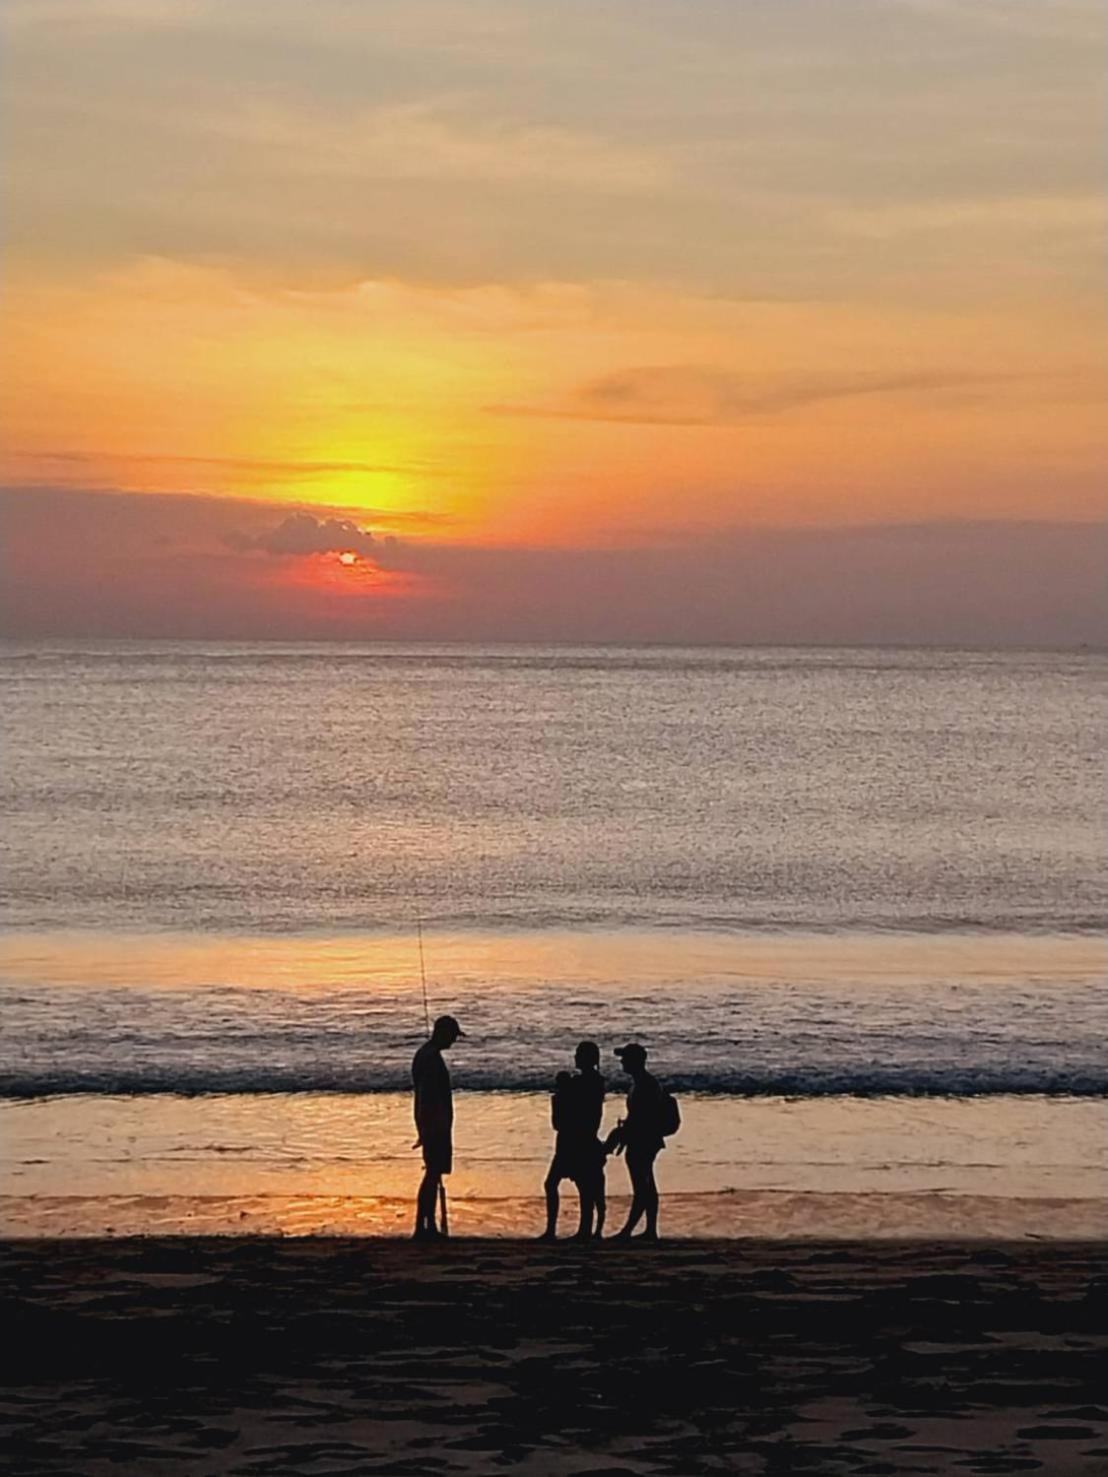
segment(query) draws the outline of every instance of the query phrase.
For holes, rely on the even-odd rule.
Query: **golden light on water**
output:
[[[900,979],[914,986],[922,979],[957,976],[974,980],[1000,980],[1047,973],[1077,978],[1101,973],[1104,949],[1096,937],[1001,934],[991,936],[864,934],[837,937],[824,934],[747,935],[738,946],[732,936],[687,931],[662,946],[650,930],[587,934],[552,929],[543,933],[433,931],[425,932],[426,960],[433,985],[446,998],[479,984],[481,990],[514,989],[520,979],[604,983],[616,989],[662,988],[677,977],[704,975],[800,982],[814,978],[844,979],[861,988]],[[47,949],[36,934],[11,931],[0,942],[0,963],[7,977],[29,986],[46,982],[137,985],[176,988],[230,981],[237,985],[261,985],[308,993],[323,986],[392,987],[410,980],[415,1000],[418,991],[419,957],[415,915],[385,932],[312,936],[311,940],[270,936],[90,934],[55,932]]]

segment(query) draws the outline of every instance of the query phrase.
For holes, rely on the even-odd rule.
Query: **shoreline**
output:
[[[432,1247],[378,1238],[161,1238],[0,1242],[0,1295],[5,1315],[0,1429],[10,1468],[25,1473],[304,1473],[475,1474],[506,1468],[536,1477],[704,1472],[957,1474],[1038,1471],[1050,1477],[1094,1477],[1108,1461],[1108,1415],[1101,1376],[1108,1347],[1108,1246],[1103,1242],[991,1243],[670,1240],[657,1245],[603,1250],[464,1236]]]
[[[1045,1244],[1108,1243],[1108,1199],[888,1192],[828,1193],[782,1189],[663,1192],[660,1223],[666,1240],[848,1244],[858,1242],[905,1244],[922,1240],[947,1245],[1035,1241]],[[48,1195],[32,1196],[0,1195],[0,1240],[36,1242],[212,1237],[364,1240],[394,1243],[407,1237],[414,1212],[414,1176],[411,1194]],[[506,1244],[540,1230],[545,1219],[542,1195],[450,1196],[451,1224],[462,1238],[483,1238]],[[622,1189],[608,1196],[608,1226],[614,1230],[623,1220],[630,1198]],[[577,1199],[571,1188],[563,1188],[561,1229],[567,1236],[576,1223]]]

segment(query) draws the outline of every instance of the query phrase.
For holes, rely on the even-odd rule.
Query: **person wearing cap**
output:
[[[665,1141],[661,1128],[662,1089],[656,1078],[646,1070],[647,1052],[641,1044],[632,1042],[615,1050],[615,1055],[633,1081],[627,1096],[627,1112],[605,1144],[609,1151],[624,1152],[632,1189],[632,1202],[625,1224],[613,1239],[629,1240],[639,1221],[645,1217],[645,1227],[640,1239],[657,1240],[659,1195],[654,1175],[654,1162]]]
[[[446,1228],[437,1223],[437,1211],[442,1199],[442,1177],[451,1173],[453,1114],[451,1077],[443,1055],[464,1033],[454,1016],[444,1015],[435,1020],[431,1035],[415,1054],[412,1065],[415,1122],[424,1164],[424,1174],[418,1192],[414,1239],[432,1239],[446,1234]]]

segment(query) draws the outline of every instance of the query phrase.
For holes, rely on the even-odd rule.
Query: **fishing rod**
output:
[[[417,934],[422,994],[426,1033],[429,1039],[431,1032],[431,1024],[429,1008],[429,1001],[425,962],[422,923],[421,918],[417,918]]]

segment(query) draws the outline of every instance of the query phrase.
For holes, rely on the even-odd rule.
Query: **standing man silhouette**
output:
[[[575,1053],[575,1064],[578,1070],[574,1082],[579,1106],[582,1135],[580,1192],[581,1204],[578,1236],[582,1239],[601,1236],[606,1216],[605,1170],[606,1150],[599,1137],[605,1101],[606,1083],[599,1070],[600,1048],[595,1042],[587,1040],[579,1043]]]
[[[415,1229],[412,1239],[436,1239],[446,1235],[445,1212],[441,1226],[436,1219],[437,1209],[445,1198],[442,1183],[443,1176],[451,1174],[453,1114],[451,1077],[443,1055],[464,1033],[454,1016],[444,1015],[435,1021],[430,1038],[416,1051],[412,1065],[415,1122],[424,1164],[424,1175],[418,1191]]]
[[[653,1241],[658,1239],[657,1227],[659,1196],[654,1174],[654,1161],[665,1143],[662,1120],[662,1089],[656,1078],[646,1070],[647,1051],[640,1043],[629,1043],[614,1052],[633,1081],[627,1097],[627,1115],[607,1139],[606,1148],[625,1152],[633,1196],[626,1223],[613,1239],[629,1240],[640,1219],[645,1218],[644,1231],[639,1239]]]

